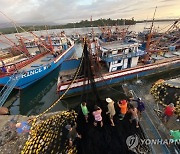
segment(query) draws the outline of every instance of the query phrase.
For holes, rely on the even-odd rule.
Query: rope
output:
[[[65,91],[61,96],[61,97],[54,102],[51,106],[42,113],[36,116],[36,119],[35,117],[32,124],[32,128],[31,131],[33,129],[38,118],[39,118],[46,113],[52,109],[65,95],[69,90],[72,84],[73,84],[77,77],[81,67],[83,60],[84,55],[82,52],[82,56],[80,64],[78,68],[72,81],[68,87]]]
[[[16,22],[5,14],[1,11],[0,12],[2,14],[15,25],[16,30],[18,26],[22,31],[24,31],[26,33],[30,33],[31,34],[37,38],[42,42],[41,38],[40,40],[39,37],[32,32],[29,32],[27,31],[19,25],[17,24],[16,23]],[[44,43],[39,44],[41,45],[47,50],[51,52],[51,50],[50,50],[44,45],[42,44]]]

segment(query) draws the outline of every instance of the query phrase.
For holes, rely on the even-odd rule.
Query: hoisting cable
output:
[[[32,124],[32,130],[35,125],[36,121],[36,120],[49,111],[64,97],[69,90],[72,84],[73,84],[77,77],[79,72],[82,65],[84,54],[83,52],[82,55],[82,56],[80,64],[76,72],[72,81],[71,82],[68,86],[68,87],[65,91],[60,97],[60,98],[55,101],[51,106],[42,113],[38,115],[37,115]]]
[[[37,38],[41,41],[42,41],[39,37],[32,32],[29,32],[25,30],[25,29],[20,26],[16,24],[16,22],[5,14],[1,11],[0,12],[2,14],[8,19],[16,26],[18,27],[23,31],[27,33],[29,33],[36,37]],[[42,44],[44,43],[39,44],[41,45],[47,50],[51,52],[51,50],[50,50],[44,45]]]
[[[30,133],[30,137],[26,142],[24,147],[21,153],[25,154],[26,153],[37,153],[41,152],[52,153],[56,153],[61,151],[63,153],[73,154],[77,153],[76,146],[69,146],[69,143],[66,136],[67,131],[65,130],[65,126],[68,124],[74,125],[77,117],[77,113],[74,111],[64,111],[59,114],[54,115],[41,122],[37,124],[36,123],[38,118],[42,116],[50,110],[63,98],[70,88],[76,79],[80,70],[81,69],[84,55],[84,53],[82,53],[81,61],[78,68],[75,73],[72,81],[69,85],[65,92],[61,95],[61,97],[57,100],[47,109],[42,113],[36,116],[33,120],[33,121]]]
[[[25,56],[28,58],[28,57],[25,53],[24,55],[24,51],[23,53],[20,48],[16,47],[15,48],[19,51]],[[11,45],[9,46],[14,47],[9,43],[5,42],[2,40],[0,40],[0,42],[5,43],[3,44]],[[0,31],[0,36],[2,34]]]

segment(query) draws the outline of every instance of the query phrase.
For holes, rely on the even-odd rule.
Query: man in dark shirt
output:
[[[142,98],[138,98],[137,100],[132,99],[132,101],[136,101],[137,103],[137,108],[139,116],[141,116],[141,114],[145,109],[144,101],[143,103],[141,99]]]
[[[66,125],[65,127],[68,131],[69,129],[69,132],[67,136],[67,137],[69,140],[69,145],[72,146],[74,141],[76,138],[76,137],[81,138],[81,135],[78,134],[76,130],[76,125],[73,126],[73,127],[70,125]]]

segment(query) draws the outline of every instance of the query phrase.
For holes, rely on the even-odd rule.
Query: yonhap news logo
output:
[[[139,139],[138,139],[137,135],[132,135],[130,136],[126,139],[126,143],[129,149],[133,149],[133,148],[137,147],[138,143],[139,143]]]
[[[180,145],[180,139],[175,139],[177,140],[171,139],[142,139],[140,138],[136,135],[132,135],[128,137],[127,136],[126,143],[129,149],[133,149],[137,147],[139,144],[144,145],[166,145],[164,144],[169,145],[171,144]]]

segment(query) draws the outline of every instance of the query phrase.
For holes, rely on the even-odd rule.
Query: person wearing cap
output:
[[[141,116],[142,112],[145,111],[145,107],[144,102],[143,103],[141,98],[136,99],[138,100],[132,100],[137,102],[137,108],[139,116]]]
[[[88,122],[88,113],[89,113],[88,109],[86,105],[86,102],[82,102],[84,103],[81,103],[81,106],[82,112],[85,118],[86,122]]]
[[[163,118],[163,120],[166,124],[169,120],[171,116],[172,117],[175,109],[174,106],[174,105],[175,104],[171,103],[167,106],[166,107],[164,111]]]
[[[119,115],[123,118],[119,119],[122,120],[124,117],[127,111],[127,101],[125,100],[120,100],[122,101],[118,102],[118,105],[120,109],[121,114]]]
[[[114,116],[116,112],[115,113],[114,102],[111,98],[106,98],[106,101],[108,104],[107,108],[108,106],[108,112],[106,112],[107,115],[108,113],[110,118],[111,124],[111,126],[115,126],[113,119],[113,115]]]
[[[96,105],[94,107],[95,111],[92,112],[94,113],[92,113],[94,117],[95,121],[94,122],[94,126],[97,126],[97,123],[100,122],[101,128],[103,126],[102,115],[101,117],[102,109]]]

